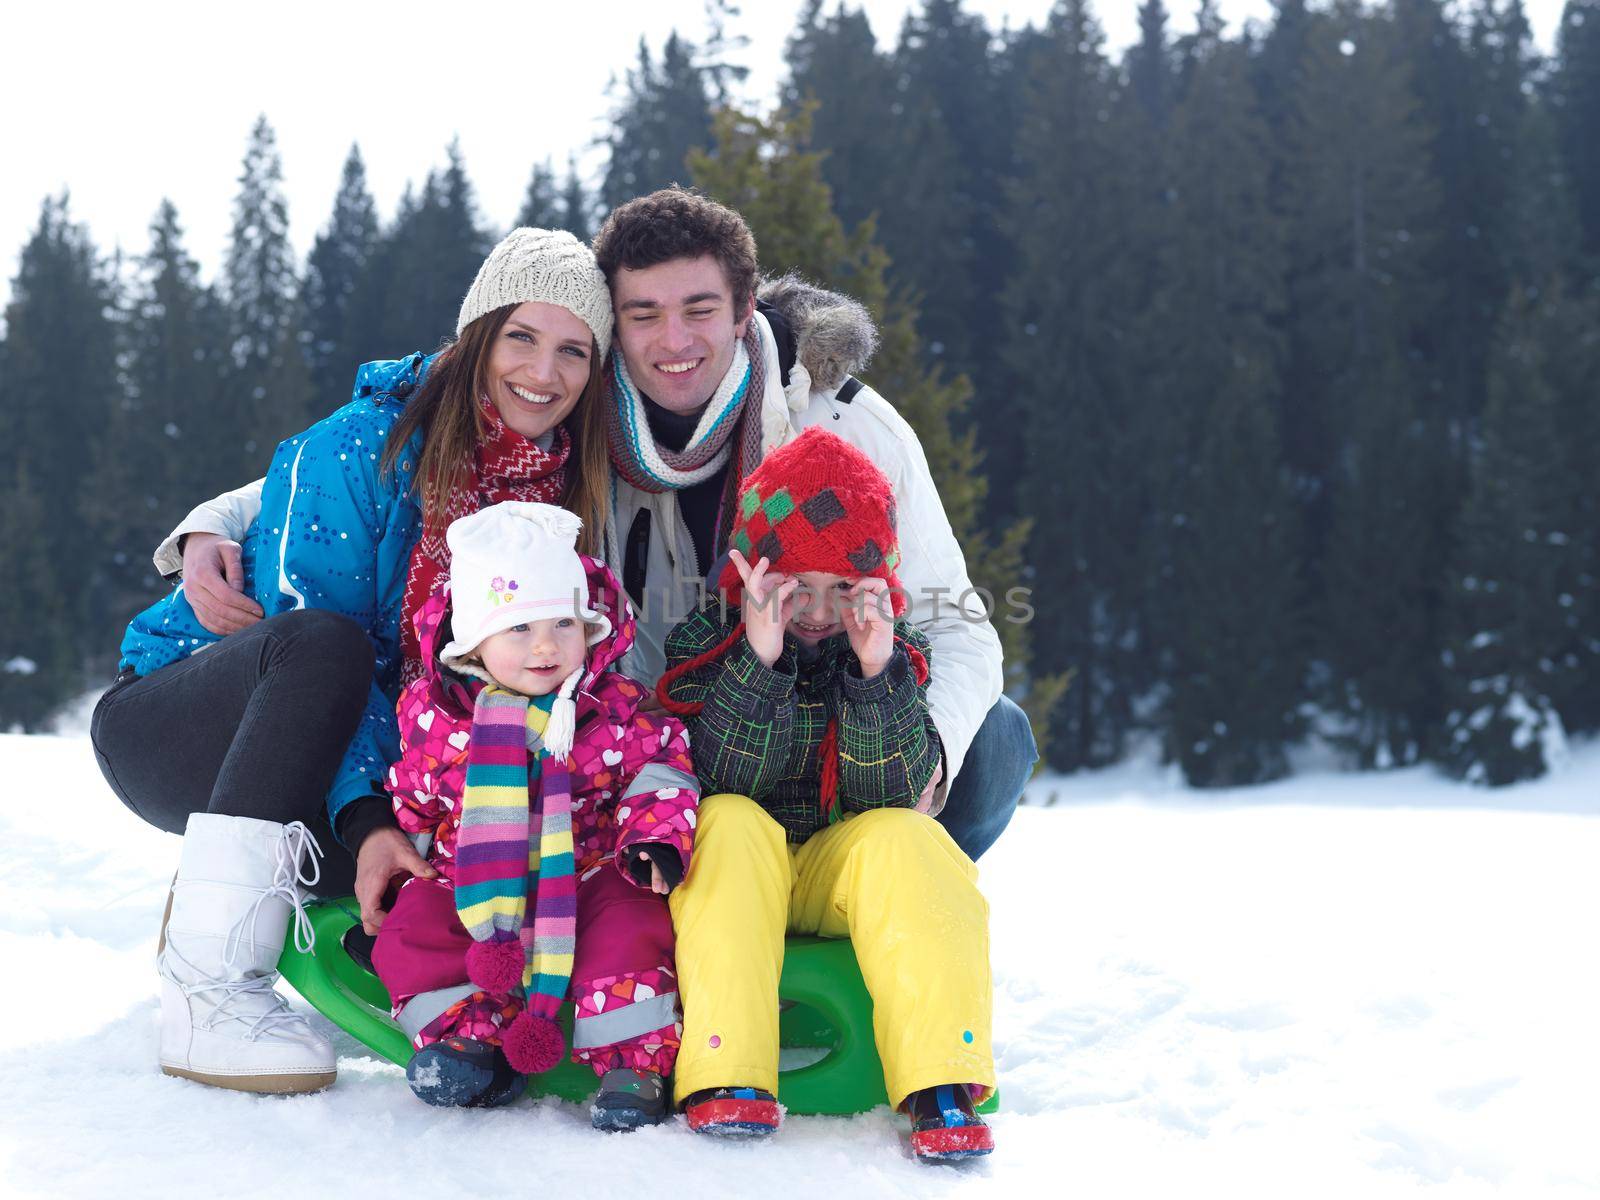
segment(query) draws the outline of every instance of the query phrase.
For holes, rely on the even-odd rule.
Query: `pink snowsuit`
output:
[[[667,902],[628,871],[628,848],[651,843],[674,850],[684,873],[689,867],[698,798],[686,730],[671,716],[642,714],[637,709],[647,689],[608,667],[622,658],[635,637],[635,619],[615,575],[601,563],[585,556],[591,605],[611,617],[613,631],[590,649],[586,673],[577,691],[577,730],[570,762],[574,859],[578,878],[576,947],[569,994],[574,1002],[573,1057],[602,1073],[618,1065],[670,1073],[682,1030],[677,998],[671,921]],[[402,830],[431,838],[426,855],[441,877],[406,881],[377,938],[372,960],[395,1005],[395,1017],[418,1047],[449,1036],[472,1037],[498,1044],[500,1031],[521,1009],[520,995],[487,993],[469,983],[464,958],[473,941],[457,917],[452,879],[475,696],[483,683],[442,670],[436,656],[448,636],[448,592],[432,595],[415,616],[426,671],[402,693],[397,708],[402,752],[387,781]]]

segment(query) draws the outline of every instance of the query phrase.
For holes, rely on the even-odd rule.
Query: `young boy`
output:
[[[851,938],[874,1007],[875,1032],[890,1103],[911,1116],[913,1154],[928,1161],[990,1153],[993,1137],[973,1108],[993,1087],[987,906],[976,886],[976,869],[936,821],[914,810],[940,771],[941,748],[927,705],[929,645],[917,629],[896,618],[905,606],[894,571],[899,559],[891,484],[864,454],[824,430],[814,428],[767,456],[741,489],[722,588],[730,607],[714,600],[671,631],[659,696],[668,710],[684,717],[702,793],[721,793],[702,803],[696,837],[696,867],[672,899],[686,1025],[674,1082],[692,1128],[710,1134],[767,1134],[778,1126],[778,986],[786,932]]]

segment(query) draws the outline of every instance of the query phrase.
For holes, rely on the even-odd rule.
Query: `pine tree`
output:
[[[433,231],[438,240],[429,249],[437,256],[443,275],[454,275],[456,291],[463,294],[475,276],[480,265],[491,249],[494,241],[484,230],[479,217],[475,192],[467,176],[458,138],[447,147],[447,164],[439,176],[437,226]]]
[[[1124,486],[1148,489],[1146,528],[1140,541],[1152,554],[1145,571],[1150,640],[1163,648],[1161,675],[1169,680],[1159,715],[1167,751],[1196,786],[1231,786],[1273,779],[1286,771],[1285,746],[1296,730],[1296,707],[1302,669],[1297,520],[1285,488],[1275,424],[1284,346],[1278,326],[1285,303],[1283,227],[1271,209],[1269,129],[1257,110],[1245,48],[1224,43],[1214,8],[1208,1],[1201,9],[1197,33],[1182,46],[1185,89],[1171,117],[1170,190],[1160,267],[1161,343],[1151,342],[1158,369],[1157,388],[1130,401],[1130,413],[1143,415],[1148,461],[1158,465]]]
[[[1491,355],[1488,403],[1481,448],[1474,464],[1471,494],[1463,513],[1450,604],[1451,639],[1442,661],[1449,705],[1438,759],[1450,773],[1474,783],[1497,786],[1539,776],[1566,756],[1566,730],[1559,710],[1564,699],[1591,678],[1574,652],[1578,637],[1581,554],[1570,533],[1584,479],[1551,467],[1564,459],[1558,402],[1549,375],[1552,347],[1543,325],[1554,308],[1518,297],[1507,311]]]
[[[1125,178],[1115,221],[1121,253],[1116,263],[1118,304],[1129,313],[1120,330],[1122,343],[1133,355],[1120,417],[1125,476],[1121,501],[1141,532],[1136,542],[1137,584],[1123,584],[1117,604],[1124,629],[1116,670],[1119,688],[1132,696],[1149,696],[1168,680],[1170,644],[1159,631],[1169,597],[1172,519],[1185,502],[1178,492],[1187,455],[1198,442],[1193,414],[1207,410],[1212,391],[1196,387],[1195,349],[1211,354],[1213,346],[1197,347],[1190,333],[1210,328],[1206,306],[1218,302],[1214,295],[1194,296],[1191,251],[1193,227],[1185,224],[1183,200],[1197,201],[1214,187],[1209,174],[1222,168],[1203,161],[1196,173],[1179,160],[1186,150],[1176,126],[1194,127],[1182,110],[1196,108],[1198,63],[1215,57],[1220,31],[1207,0],[1199,13],[1199,32],[1173,45],[1166,40],[1164,6],[1154,2],[1141,8],[1141,41],[1130,49],[1123,65],[1127,84],[1117,90],[1110,116]],[[1216,154],[1219,131],[1200,129],[1200,141]],[[1248,229],[1276,235],[1276,225],[1266,219]],[[1195,246],[1208,271],[1214,247]],[[1144,705],[1147,713],[1159,713],[1159,705]],[[1215,107],[1202,95],[1198,107]]]
[[[349,346],[351,368],[368,361],[389,358],[432,347],[440,336],[437,325],[420,340],[410,341],[391,310],[401,298],[394,285],[402,263],[421,247],[403,244],[403,231],[417,231],[422,201],[410,183],[405,184],[392,221],[381,229],[355,285],[349,309],[346,339]],[[423,181],[428,203],[432,203],[432,173]]]
[[[80,644],[86,637],[112,637],[112,630],[87,627],[82,623],[84,571],[72,569],[53,528],[36,478],[25,461],[5,477],[0,502],[0,559],[7,567],[0,575],[0,683],[0,731],[36,732],[45,727],[49,717],[81,687],[80,656],[94,647]]]
[[[1380,765],[1409,762],[1438,715],[1432,680],[1440,641],[1438,616],[1450,529],[1462,489],[1453,447],[1460,436],[1459,411],[1445,402],[1428,337],[1441,328],[1434,238],[1440,222],[1431,133],[1412,90],[1401,28],[1388,18],[1344,4],[1309,19],[1285,143],[1289,242],[1290,352],[1279,411],[1285,451],[1307,533],[1307,572],[1324,704],[1337,716],[1342,736],[1362,763]]]
[[[1294,704],[1301,666],[1293,639],[1297,604],[1295,516],[1283,484],[1271,406],[1261,401],[1262,382],[1246,367],[1234,372],[1207,412],[1205,429],[1185,486],[1186,518],[1173,538],[1173,589],[1185,601],[1168,623],[1174,635],[1172,693],[1168,702],[1167,747],[1192,786],[1229,787],[1264,782],[1287,774],[1286,746],[1298,731]]]
[[[1428,460],[1430,435],[1411,404],[1404,369],[1395,356],[1350,393],[1347,441],[1331,475],[1331,527],[1321,569],[1320,650],[1326,669],[1324,707],[1336,718],[1330,733],[1332,740],[1347,749],[1361,766],[1383,769],[1411,764],[1424,753],[1438,718],[1437,675],[1431,648],[1438,644],[1435,581],[1430,574],[1438,558],[1422,552],[1432,538],[1435,522],[1431,509],[1421,503],[1415,475],[1418,463]]]
[[[1273,0],[1276,15],[1255,57],[1254,78],[1261,112],[1273,131],[1275,140],[1282,138],[1292,118],[1294,94],[1301,74],[1304,70],[1312,17],[1306,0]]]
[[[866,12],[841,6],[830,15],[822,14],[822,0],[807,0],[786,46],[785,57],[790,73],[781,91],[786,109],[792,113],[812,104],[812,144],[823,153],[822,173],[833,194],[839,218],[850,229],[870,218],[894,217],[896,203],[902,194],[886,156],[899,153],[902,138],[885,136],[893,127],[888,121],[898,103],[894,69],[880,52]]]
[[[1020,422],[1008,366],[992,350],[1005,342],[1004,313],[992,300],[1003,292],[1015,266],[1013,247],[1002,219],[1022,98],[1019,63],[1028,59],[1036,36],[1032,28],[997,38],[978,17],[951,0],[930,4],[907,18],[893,53],[880,53],[866,13],[841,6],[826,15],[820,0],[808,0],[786,48],[790,77],[782,93],[791,112],[813,102],[814,145],[824,153],[823,170],[842,220],[852,227],[871,216],[895,265],[895,279],[920,308],[919,330],[951,374],[968,373],[983,398],[966,415],[989,462],[1013,460]],[[983,517],[998,537],[1017,514],[1011,478],[997,478]]]
[[[1126,421],[1134,393],[1128,374],[1143,348],[1128,342],[1141,302],[1137,282],[1122,270],[1124,215],[1134,202],[1125,132],[1113,119],[1118,107],[1114,73],[1102,50],[1103,38],[1085,0],[1064,0],[1052,12],[1043,37],[1031,45],[1027,63],[1026,106],[1015,140],[1017,179],[1008,192],[1008,225],[1019,265],[1003,296],[1006,336],[1003,349],[1018,417],[994,462],[1007,464],[1017,481],[1021,511],[1044,517],[1034,525],[1029,548],[1039,618],[1033,626],[1036,665],[1042,673],[1073,672],[1073,685],[1054,716],[1047,758],[1060,770],[1115,761],[1132,724],[1133,689],[1128,684],[1140,646],[1133,615],[1142,592],[1139,489],[1128,484],[1143,474],[1143,448]]]
[[[1427,256],[1428,273],[1440,284],[1430,294],[1430,309],[1412,328],[1417,340],[1415,362],[1426,411],[1450,410],[1445,415],[1455,425],[1481,410],[1482,352],[1505,288],[1504,281],[1477,277],[1494,266],[1484,235],[1491,231],[1499,178],[1483,179],[1485,141],[1478,122],[1485,118],[1481,73],[1470,58],[1460,32],[1445,12],[1442,0],[1391,0],[1392,20],[1389,30],[1381,30],[1376,19],[1346,22],[1346,32],[1369,63],[1374,61],[1374,46],[1387,41],[1397,61],[1403,63],[1418,125],[1424,132],[1425,160],[1437,185],[1437,219]],[[1487,311],[1480,311],[1483,293],[1488,294]],[[1489,196],[1474,194],[1488,187]]]
[[[746,80],[749,74],[749,68],[735,61],[749,45],[750,37],[730,31],[730,22],[740,16],[741,10],[735,0],[704,0],[707,22],[707,37],[695,51],[695,65],[705,84],[707,95],[713,109],[728,107],[732,103],[733,86]]]
[[[374,254],[367,277],[373,289],[362,288],[363,296],[373,293],[375,331],[370,352],[373,357],[392,358],[418,351],[433,352],[453,333],[464,278],[469,285],[473,275],[456,272],[456,282],[447,284],[441,276],[436,248],[426,240],[441,225],[444,212],[437,172],[430,171],[415,197],[404,197],[391,226],[381,236],[379,250]]]
[[[220,286],[228,314],[229,346],[232,362],[228,404],[217,416],[227,435],[223,443],[236,447],[231,461],[238,479],[259,471],[275,443],[304,426],[311,416],[309,371],[299,339],[299,285],[288,235],[287,203],[283,192],[281,160],[273,131],[263,115],[251,129],[234,204],[232,230]]]
[[[96,253],[85,227],[73,221],[66,193],[42,202],[38,225],[21,252],[5,315],[5,340],[0,345],[0,401],[7,415],[7,436],[0,440],[0,476],[11,477],[23,461],[33,464],[35,485],[56,497],[75,495],[82,476],[84,437],[91,435],[114,397],[120,400],[114,326],[109,318],[115,297],[109,271]],[[81,562],[85,545],[70,539],[67,560]]]
[[[111,416],[97,458],[97,485],[84,500],[95,507],[95,522],[117,568],[111,611],[124,618],[150,601],[162,586],[145,552],[163,537],[198,497],[212,495],[240,481],[221,472],[235,447],[223,440],[217,416],[225,403],[228,366],[225,317],[210,291],[201,284],[197,265],[185,250],[176,207],[164,199],[151,225],[149,251],[138,260],[128,302],[124,366],[125,400]]]
[[[516,222],[518,226],[566,230],[585,243],[592,239],[593,232],[588,207],[588,197],[578,173],[575,159],[569,156],[566,176],[559,183],[554,169],[548,161],[535,165],[524,201]]]
[[[122,334],[115,316],[116,283],[109,266],[98,257],[85,228],[72,220],[67,195],[43,201],[38,226],[22,250],[5,313],[5,338],[0,344],[0,408],[7,416],[7,435],[0,447],[0,480],[5,480],[6,512],[0,516],[0,544],[11,580],[0,588],[6,652],[0,659],[5,722],[33,728],[80,685],[84,664],[114,649],[114,599],[106,583],[115,571],[97,512],[111,498],[87,487],[124,401],[118,356]]]
[[[235,365],[242,370],[263,370],[281,342],[295,292],[295,274],[288,236],[288,212],[282,186],[282,167],[274,133],[264,115],[253,125],[245,153],[234,210],[231,239],[223,271],[225,298],[230,310],[231,351]]]
[[[1382,20],[1363,18],[1353,6],[1346,5],[1314,20],[1308,33],[1305,64],[1296,88],[1289,160],[1292,189],[1286,196],[1290,235],[1291,356],[1282,419],[1287,454],[1308,502],[1314,553],[1320,553],[1327,529],[1327,482],[1345,433],[1340,417],[1351,389],[1382,369],[1395,352],[1404,360],[1417,339],[1417,325],[1435,301],[1428,275],[1431,230],[1437,227],[1438,193],[1428,167],[1429,131],[1423,123],[1389,29]]]
[[[364,303],[371,303],[375,329],[363,351],[365,357],[394,357],[418,350],[433,351],[453,335],[462,298],[493,244],[480,224],[475,197],[457,143],[450,144],[446,168],[428,174],[419,195],[404,197],[393,225],[382,236],[359,292]]]
[[[979,352],[999,335],[1000,316],[993,305],[974,303],[974,297],[998,294],[1011,269],[1010,244],[998,220],[1003,201],[1002,177],[1009,170],[1014,119],[1005,57],[981,16],[965,11],[958,0],[931,0],[905,19],[894,54],[880,55],[865,14],[842,10],[824,17],[819,3],[807,4],[786,49],[791,75],[783,93],[791,109],[815,101],[815,144],[826,153],[823,172],[838,198],[841,218],[852,224],[876,215],[880,238],[895,264],[896,280],[916,297],[924,340],[951,372],[984,373],[985,390],[1003,398],[1007,391],[993,377],[993,356]]]
[[[983,535],[979,521],[987,486],[971,433],[957,434],[955,424],[972,393],[965,379],[948,380],[920,346],[914,308],[893,293],[887,281],[889,260],[875,242],[870,220],[848,233],[832,208],[831,191],[822,178],[819,153],[809,149],[807,116],[778,114],[768,121],[727,109],[716,117],[714,151],[691,156],[695,185],[742,213],[756,235],[764,268],[770,275],[792,271],[852,295],[872,311],[880,326],[880,348],[864,377],[904,415],[917,433],[946,512],[963,547],[974,586],[985,589],[999,613],[994,623],[1005,647],[1009,684],[1026,691],[1023,702],[1041,740],[1065,680],[1029,671],[1031,625],[1005,620],[1013,613],[1007,593],[1022,580],[1021,554],[1028,528],[1023,524],[999,541]]]
[[[593,239],[596,228],[592,214],[590,197],[579,174],[575,158],[569,155],[567,171],[560,195],[561,217],[560,228],[564,228],[581,241],[588,243]]]
[[[687,156],[691,150],[711,143],[711,104],[705,72],[694,62],[694,47],[675,32],[664,43],[660,64],[654,63],[647,44],[641,37],[636,66],[627,74],[622,87],[622,95],[613,112],[609,142],[610,158],[600,190],[607,209],[687,178]]]
[[[893,58],[897,92],[893,127],[872,123],[869,128],[893,129],[894,143],[879,170],[890,170],[894,188],[879,221],[881,241],[896,267],[897,279],[915,290],[920,326],[928,349],[952,371],[979,378],[983,363],[978,348],[992,344],[1002,325],[996,307],[972,304],[971,297],[996,294],[1005,285],[1010,250],[997,221],[1001,200],[1000,176],[1011,155],[1010,127],[1001,120],[998,66],[983,17],[964,11],[959,0],[925,0],[921,10],[907,14]]]
[[[1565,172],[1572,181],[1573,195],[1584,240],[1583,286],[1600,286],[1600,158],[1594,151],[1600,143],[1600,0],[1566,0],[1558,35],[1557,68],[1550,88],[1565,164]]]
[[[1570,179],[1559,142],[1558,119],[1553,105],[1544,101],[1523,106],[1521,127],[1514,141],[1504,251],[1507,273],[1515,289],[1559,278],[1566,279],[1568,292],[1583,291],[1586,272],[1582,263],[1582,232]]]
[[[1537,325],[1544,345],[1543,364],[1564,455],[1549,468],[1570,478],[1576,507],[1565,530],[1573,550],[1577,583],[1571,607],[1572,643],[1562,657],[1564,678],[1591,680],[1600,674],[1600,490],[1593,487],[1593,464],[1600,460],[1600,407],[1593,403],[1593,380],[1600,376],[1600,298],[1592,263],[1584,262],[1583,235],[1567,159],[1559,141],[1564,116],[1558,73],[1543,103],[1522,103],[1520,128],[1512,144],[1508,172],[1511,182],[1504,253],[1513,287],[1513,302],[1538,311]],[[1563,724],[1571,734],[1600,732],[1600,691],[1591,686],[1569,689],[1558,701]],[[1525,36],[1520,3],[1511,4],[1500,20]]]
[[[527,191],[515,224],[520,227],[561,228],[561,199],[558,193],[556,175],[548,160],[534,166]]]
[[[1165,124],[1173,106],[1175,84],[1166,33],[1168,17],[1163,0],[1142,0],[1139,10],[1140,39],[1128,52],[1126,63],[1130,90],[1150,121],[1158,127]]]
[[[1594,400],[1594,381],[1600,377],[1600,294],[1593,289],[1577,292],[1559,276],[1529,297],[1538,305],[1538,329],[1542,344],[1543,378],[1550,391],[1562,453],[1548,468],[1564,481],[1559,492],[1570,500],[1562,531],[1572,552],[1573,590],[1556,595],[1566,618],[1563,644],[1552,660],[1557,678],[1551,692],[1568,733],[1600,733],[1600,689],[1593,685],[1600,676],[1600,489],[1595,488],[1594,465],[1600,462],[1600,407]]]
[[[364,165],[358,146],[353,144],[343,167],[340,186],[329,223],[318,236],[309,255],[302,299],[307,351],[317,412],[331,411],[346,401],[358,353],[352,341],[354,297],[378,238],[379,225],[374,202],[368,190]]]

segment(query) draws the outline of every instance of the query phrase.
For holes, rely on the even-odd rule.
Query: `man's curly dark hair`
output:
[[[594,252],[608,283],[614,284],[617,270],[637,270],[680,258],[694,258],[710,255],[717,260],[729,285],[737,311],[742,317],[751,301],[758,277],[756,241],[744,219],[735,211],[692,190],[673,186],[624,203],[610,213],[594,240]]]

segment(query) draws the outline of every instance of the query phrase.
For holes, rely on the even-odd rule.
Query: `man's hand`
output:
[[[363,930],[370,935],[377,934],[387,914],[381,904],[392,881],[398,877],[411,876],[429,879],[437,877],[438,872],[423,860],[404,833],[398,827],[386,826],[374,830],[362,841],[357,854],[355,892],[360,908]]]
[[[892,607],[885,580],[868,576],[852,586],[839,612],[851,648],[858,660],[862,679],[873,679],[886,668],[894,650]]]
[[[261,620],[264,614],[262,608],[250,597],[244,594],[244,573],[242,563],[242,549],[239,543],[211,533],[190,533],[184,538],[183,555],[184,590],[202,626],[209,631],[224,636],[240,631]]]
[[[799,579],[771,572],[769,560],[763,557],[752,567],[739,550],[730,550],[730,557],[744,584],[742,612],[747,641],[758,658],[770,669],[782,654],[784,632],[793,613],[795,593],[799,586]]]

